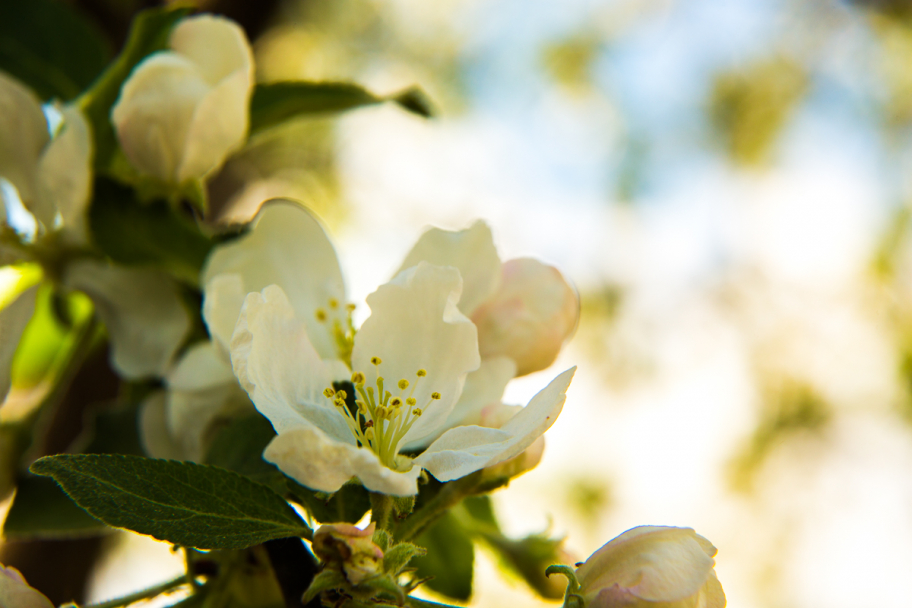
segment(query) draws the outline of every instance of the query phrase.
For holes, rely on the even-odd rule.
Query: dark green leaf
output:
[[[84,448],[80,447],[77,451],[82,453],[103,454],[128,454],[140,456],[145,455],[140,438],[137,418],[139,406],[138,402],[124,405],[119,405],[100,410],[95,413],[91,426],[91,435],[84,444]]]
[[[97,534],[110,529],[102,522],[92,517],[72,501],[53,480],[34,476],[27,476],[20,480],[17,491],[3,528],[3,535],[10,539],[47,538],[57,538],[74,537]]]
[[[194,223],[183,217],[161,200],[141,204],[137,199],[133,190],[104,177],[98,177],[95,182],[94,197],[89,213],[90,226],[95,244],[115,262],[125,265],[139,265],[163,270],[194,284],[198,281],[199,273],[212,246],[211,241],[201,233]]]
[[[427,554],[413,559],[413,565],[417,567],[417,576],[422,577],[434,576],[425,585],[431,589],[445,596],[465,602],[471,596],[474,558],[474,547],[467,533],[453,515],[447,513],[417,538],[416,543],[427,549]]]
[[[149,9],[141,12],[135,17],[125,46],[117,58],[87,92],[80,97],[79,103],[90,122],[95,136],[95,168],[104,169],[109,165],[116,149],[116,139],[110,119],[110,112],[119,95],[123,83],[137,64],[150,54],[166,48],[171,29],[178,20],[190,13],[191,9],[184,7],[164,7]]]
[[[409,111],[426,117],[431,114],[423,95],[416,89],[411,89],[399,95],[390,98],[377,96],[361,87],[351,83],[288,81],[262,84],[256,86],[251,100],[250,115],[250,134],[252,135],[294,118],[323,113],[340,112],[360,107],[393,101]]]
[[[206,463],[237,472],[282,493],[287,491],[286,478],[274,465],[263,460],[262,453],[275,434],[270,422],[259,413],[255,412],[249,415],[234,419],[218,432],[209,449],[205,459]]]
[[[337,570],[325,570],[316,575],[302,598],[302,603],[307,604],[321,593],[328,590],[342,588],[347,585],[347,581],[341,572]]]
[[[68,4],[56,0],[0,1],[0,70],[6,71],[31,87],[42,99],[59,98],[63,100],[73,99],[89,86],[102,71],[111,57],[111,49],[100,30]]]
[[[490,496],[486,495],[468,497],[463,500],[463,504],[470,515],[477,521],[492,527],[493,530],[499,530],[499,525],[496,518]]]
[[[311,490],[289,479],[288,483],[294,500],[306,508],[311,515],[318,521],[322,523],[336,523],[341,522],[356,523],[364,516],[371,507],[369,492],[362,485],[355,483],[344,484],[341,489],[332,494],[328,494]]]
[[[32,464],[31,472],[54,478],[74,501],[94,516],[115,527],[125,528],[179,545],[204,549],[230,549],[243,548],[277,538],[309,536],[311,531],[290,506],[270,489],[236,473],[215,467],[185,462],[159,460],[123,455],[67,455],[43,457]]]

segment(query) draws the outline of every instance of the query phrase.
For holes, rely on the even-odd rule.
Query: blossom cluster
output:
[[[500,259],[490,227],[480,220],[457,232],[433,227],[423,233],[396,270],[364,300],[370,312],[359,325],[336,251],[321,221],[299,201],[266,200],[250,223],[216,237],[206,219],[205,184],[247,141],[255,92],[253,54],[240,26],[211,14],[170,19],[184,9],[162,9],[166,46],[139,59],[119,83],[117,62],[97,86],[117,85],[100,122],[90,108],[109,95],[91,89],[74,102],[43,104],[27,85],[0,71],[0,184],[6,219],[0,232],[0,263],[38,269],[0,311],[0,394],[11,390],[13,364],[44,292],[59,309],[76,292],[91,300],[92,321],[71,331],[90,348],[101,334],[108,339],[111,366],[135,415],[144,456],[50,455],[32,464],[31,472],[52,477],[75,503],[101,522],[147,534],[186,548],[188,573],[176,583],[211,598],[242,588],[251,563],[262,564],[263,543],[289,536],[306,539],[321,565],[304,595],[338,605],[400,604],[423,581],[408,564],[424,555],[423,532],[444,522],[447,513],[500,487],[539,464],[545,434],[561,413],[576,366],[559,373],[524,406],[503,403],[509,381],[551,367],[578,325],[581,304],[575,288],[557,268],[533,258]],[[568,579],[565,606],[725,606],[724,594],[714,574],[713,545],[687,528],[640,527],[623,533],[577,568],[557,567]],[[15,569],[0,567],[0,607],[46,608],[52,603]],[[267,441],[256,445],[254,431],[242,434],[256,449],[249,455],[222,438],[233,423],[268,424]],[[488,520],[480,527],[450,522],[463,537],[507,538]],[[518,561],[558,560],[560,541],[547,541],[548,555],[513,557]],[[118,214],[167,228],[148,240],[147,227]],[[367,528],[353,526],[369,508],[372,522]],[[285,87],[282,93],[305,94],[309,87]],[[210,529],[233,520],[239,531]],[[287,501],[309,513],[306,523]],[[232,458],[214,459],[217,445]],[[62,392],[71,376],[57,375]],[[83,361],[71,352],[74,371]],[[223,597],[210,605],[234,605]],[[180,249],[181,238],[197,245]]]

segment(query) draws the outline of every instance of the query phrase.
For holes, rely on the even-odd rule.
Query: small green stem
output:
[[[445,484],[436,495],[399,525],[394,534],[397,539],[401,541],[411,540],[416,537],[448,510],[457,504],[464,498],[474,494],[478,486],[479,471],[470,475]]]
[[[85,606],[84,608],[120,608],[139,601],[152,598],[188,583],[188,575],[182,574],[181,576],[153,587],[119,598],[103,602]]]
[[[380,493],[370,492],[371,508],[371,521],[376,524],[376,528],[388,530],[390,527],[390,523],[393,506],[393,497]]]

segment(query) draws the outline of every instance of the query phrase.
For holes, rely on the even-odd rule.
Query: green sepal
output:
[[[405,601],[407,596],[405,591],[389,574],[384,574],[370,579],[364,582],[361,586],[368,586],[378,592],[386,593],[394,598],[397,605],[402,606]]]
[[[422,556],[426,554],[426,549],[409,542],[402,542],[384,551],[383,564],[384,571],[393,576],[399,576],[414,557]]]
[[[376,529],[372,537],[373,543],[378,546],[381,550],[385,552],[389,549],[392,539],[391,535],[387,530],[381,529]]]
[[[349,585],[341,571],[333,569],[326,569],[315,576],[302,598],[302,604],[307,604],[319,595],[325,591],[343,588]]]

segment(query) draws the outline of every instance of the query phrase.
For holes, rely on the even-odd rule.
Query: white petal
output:
[[[464,230],[456,232],[433,228],[429,229],[422,235],[408,254],[398,272],[416,265],[422,261],[441,266],[453,266],[459,270],[463,280],[463,292],[458,306],[466,315],[471,315],[477,306],[492,296],[495,292],[501,279],[501,263],[495,247],[490,229],[484,221],[476,221],[472,226]]]
[[[183,460],[185,456],[183,449],[172,435],[167,422],[167,403],[166,392],[160,390],[153,393],[146,398],[140,406],[139,427],[141,444],[146,454],[154,458]]]
[[[9,391],[11,383],[11,368],[14,356],[23,333],[34,312],[38,286],[33,286],[22,293],[12,302],[0,311],[0,404]]]
[[[460,397],[444,424],[440,426],[434,434],[406,447],[407,452],[418,448],[425,447],[447,430],[461,425],[480,424],[481,411],[487,406],[500,402],[507,384],[515,375],[516,367],[512,359],[505,357],[496,357],[492,359],[483,359],[479,368],[467,375],[464,387]]]
[[[149,270],[119,267],[92,260],[81,260],[70,263],[63,281],[68,287],[82,291],[92,299],[98,313],[107,328],[111,344],[113,365],[124,377],[133,378],[164,375],[190,328],[190,316],[182,300],[176,283],[167,275]]]
[[[480,365],[475,326],[456,307],[461,288],[461,280],[456,268],[435,266],[423,262],[408,269],[367,297],[371,312],[356,336],[352,359],[353,370],[365,373],[368,384],[374,384],[378,371],[385,379],[387,388],[397,395],[396,384],[402,378],[415,385],[413,395],[424,412],[405,437],[405,444],[433,433],[445,422],[461,393],[466,375]],[[369,362],[375,355],[384,361],[378,368]],[[418,379],[415,373],[420,369],[427,370],[427,377]],[[441,394],[441,400],[432,401],[429,395],[435,391]]]
[[[60,131],[46,148],[40,160],[39,180],[40,204],[31,209],[36,216],[47,228],[52,228],[58,210],[69,234],[73,235],[77,244],[85,241],[86,210],[89,200],[91,184],[91,166],[92,144],[88,123],[77,107],[67,106],[60,109],[64,120]]]
[[[264,459],[275,464],[285,473],[304,485],[313,489],[326,492],[335,492],[353,476],[358,478],[367,489],[391,495],[404,496],[417,494],[417,479],[421,469],[413,466],[408,472],[397,472],[383,466],[376,455],[371,450],[335,441],[313,427],[303,426],[280,434],[274,438],[264,452]]]
[[[221,274],[214,277],[204,284],[202,314],[214,344],[226,358],[230,358],[228,349],[246,293],[242,277],[237,274]]]
[[[566,398],[566,391],[577,368],[573,367],[559,375],[546,387],[532,398],[528,405],[519,412],[499,429],[492,429],[473,425],[457,427],[448,431],[430,445],[428,449],[414,460],[416,464],[428,470],[441,482],[459,478],[517,455],[527,448],[553,424],[560,412]]]
[[[627,531],[609,542],[597,551],[578,569],[577,574],[584,595],[616,585],[638,598],[655,602],[671,602],[689,598],[699,592],[712,572],[714,548],[712,554],[707,554],[692,529],[654,526],[641,526]]]
[[[324,308],[329,314],[328,301],[334,299],[344,306],[345,290],[341,269],[335,251],[324,230],[314,216],[300,205],[288,200],[277,199],[264,205],[251,232],[238,240],[214,248],[202,273],[202,284],[206,286],[204,312],[211,331],[222,337],[232,315],[237,318],[240,304],[236,295],[259,291],[271,284],[278,284],[285,292],[299,318],[306,324],[311,342],[323,358],[336,358],[337,354],[335,343],[327,327],[333,318],[324,323],[318,322],[315,315],[316,308]],[[219,304],[210,304],[211,282],[223,274],[236,274],[241,283],[218,287]],[[230,308],[236,301],[238,308],[232,312]]]
[[[286,296],[278,286],[272,285],[257,293],[250,293],[245,300],[231,344],[231,357],[235,374],[259,411],[268,418],[278,433],[306,424],[316,426],[335,440],[353,444],[355,440],[343,417],[322,393],[335,380],[348,378],[338,378],[338,368],[322,360],[308,338],[305,325],[297,319]]]
[[[27,88],[17,80],[0,71],[0,153],[0,178],[6,179],[16,187],[24,204],[28,207],[35,197],[35,184],[37,164],[40,155],[50,138],[46,118],[42,111],[39,99]]]
[[[4,608],[54,608],[53,604],[41,593],[28,585],[22,576],[16,569],[11,567],[7,568],[0,564],[0,605]]]
[[[149,174],[167,182],[177,182],[179,169],[183,161],[189,131],[197,107],[211,89],[192,62],[177,53],[161,52],[152,55],[137,66],[124,84],[121,94],[112,111],[112,121],[124,152],[132,164],[142,173]]]
[[[200,15],[184,19],[175,26],[170,36],[169,45],[172,50],[190,59],[198,68],[207,81],[213,86],[237,71],[246,72],[252,80],[253,59],[251,50],[243,30],[234,22],[223,17],[212,15]]]
[[[556,268],[530,258],[519,258],[503,263],[503,279],[497,292],[471,315],[479,333],[479,348],[483,357],[508,356],[516,360],[519,376],[546,368],[553,363],[563,344],[575,329],[579,318],[580,305],[577,293]]]
[[[180,359],[172,370],[166,376],[167,385],[171,390],[186,391],[205,390],[229,382],[237,384],[229,361],[223,358],[220,353],[211,342],[204,341],[193,345],[184,352]]]

